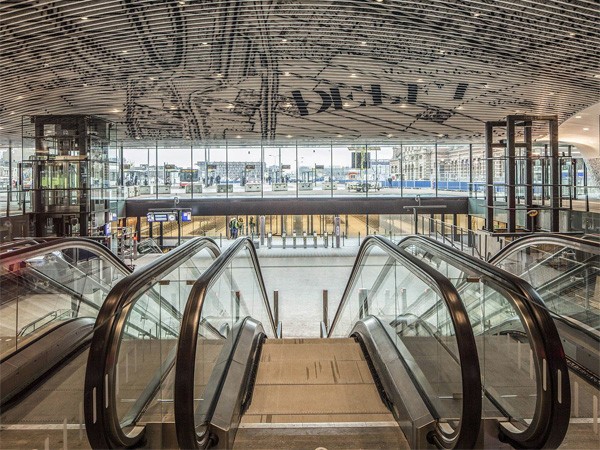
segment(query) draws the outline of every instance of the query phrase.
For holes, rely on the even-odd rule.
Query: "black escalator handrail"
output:
[[[144,437],[145,428],[135,430],[134,434],[126,435],[121,427],[116,409],[115,372],[120,343],[129,313],[137,298],[144,293],[163,275],[202,250],[209,250],[216,258],[220,253],[219,247],[213,239],[203,237],[190,240],[127,277],[120,280],[108,294],[98,315],[88,357],[84,388],[84,407],[87,437],[92,448],[101,449],[132,447],[140,444]]]
[[[574,249],[595,254],[600,254],[600,241],[593,241],[569,235],[565,235],[545,233],[535,233],[537,234],[522,237],[512,242],[501,250],[488,261],[495,266],[511,254],[512,254],[530,246],[544,244],[553,244],[560,245]]]
[[[10,252],[0,254],[0,264],[4,266],[12,264],[19,264],[28,259],[50,253],[54,251],[62,251],[72,248],[77,250],[82,249],[87,250],[98,255],[106,259],[125,274],[130,274],[133,270],[128,266],[107,248],[103,245],[91,239],[75,237],[53,240],[26,247]]]
[[[196,431],[194,389],[195,369],[198,333],[201,322],[202,311],[206,297],[212,285],[240,252],[247,248],[250,252],[252,265],[257,277],[265,308],[269,317],[269,325],[276,336],[276,327],[270,306],[256,251],[252,242],[249,238],[240,238],[229,247],[199,278],[192,287],[182,320],[182,326],[179,338],[176,359],[174,397],[175,424],[178,443],[180,448],[191,449],[201,448],[207,444],[210,437],[207,432],[200,437]],[[215,390],[217,394],[210,399],[211,403],[206,409],[206,420],[210,421],[212,413],[218,400],[219,387]]]
[[[568,371],[565,353],[556,326],[543,301],[533,287],[522,279],[489,263],[462,252],[425,236],[415,235],[404,238],[398,244],[399,248],[412,245],[424,247],[437,253],[454,260],[487,277],[501,288],[517,312],[529,337],[533,352],[537,392],[536,405],[534,415],[528,427],[523,432],[515,432],[505,427],[501,427],[506,438],[519,448],[557,448],[562,441],[569,425],[570,411],[570,389]],[[546,360],[547,389],[543,389],[544,371],[543,360]],[[558,395],[559,388],[562,393]]]
[[[435,437],[445,448],[473,448],[477,440],[481,423],[482,405],[482,389],[480,368],[476,343],[465,307],[454,285],[446,278],[432,268],[404,250],[400,249],[392,242],[385,238],[378,236],[368,236],[361,245],[350,276],[328,334],[331,337],[361,270],[363,261],[372,247],[377,247],[383,250],[389,257],[399,261],[433,289],[446,305],[453,323],[459,356],[462,380],[462,416],[459,424],[452,434],[448,434],[438,425],[435,430]],[[423,399],[430,409],[431,403],[428,399]],[[439,417],[438,412],[432,411],[433,416]]]

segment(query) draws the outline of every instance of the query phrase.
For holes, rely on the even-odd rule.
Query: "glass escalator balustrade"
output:
[[[569,394],[568,379],[564,357],[553,360],[556,365],[550,366],[548,355],[564,355],[557,333],[543,304],[539,298],[527,297],[523,286],[517,285],[506,276],[482,269],[486,263],[473,264],[473,260],[446,246],[426,238],[412,237],[397,244],[448,278],[456,288],[466,308],[477,343],[485,400],[484,415],[488,417],[503,415],[510,418],[520,431],[510,434],[510,438],[524,446],[534,446],[531,436],[536,425],[541,430],[543,402],[555,402],[557,397],[565,400]],[[432,308],[420,316],[425,320],[438,315],[437,308]],[[544,323],[554,335],[545,336],[535,324]],[[549,375],[555,380],[557,392],[549,388]],[[559,431],[551,439],[562,440]],[[565,409],[568,413],[569,405],[563,404],[559,407]],[[562,423],[564,433],[568,424]],[[541,433],[538,439],[546,440]],[[540,358],[540,350],[545,356]]]

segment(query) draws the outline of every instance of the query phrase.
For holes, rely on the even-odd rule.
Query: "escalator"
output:
[[[179,448],[203,448],[209,446],[224,448],[296,448],[332,445],[359,447],[368,445],[367,438],[378,448],[473,448],[479,439],[481,420],[481,379],[474,336],[456,289],[444,277],[411,255],[382,238],[369,237],[361,248],[342,300],[326,339],[282,339],[274,322],[255,251],[249,239],[238,240],[195,283],[185,310],[177,352],[174,393],[175,427]],[[411,293],[428,291],[421,301],[438,306],[441,315],[453,324],[435,336],[418,336],[410,329],[397,326],[397,317],[402,311],[402,299],[394,294],[399,284],[407,286]],[[228,329],[225,340],[206,339],[198,330],[205,321],[218,329]],[[208,353],[204,349],[219,345],[219,353]]]
[[[50,258],[35,259],[35,264],[19,263],[23,256],[10,255],[15,259],[7,262],[7,266],[29,271],[12,274],[30,280],[39,273],[48,278],[55,277],[69,293],[68,301],[76,306],[77,314],[86,319],[85,340],[79,351],[63,359],[32,386],[26,394],[20,394],[7,408],[3,408],[1,419],[4,428],[0,431],[3,447],[44,446],[44,441],[35,441],[38,432],[48,437],[50,447],[69,440],[74,448],[89,447],[84,430],[84,383],[89,358],[94,359],[97,354],[92,337],[108,329],[114,332],[113,325],[120,318],[127,318],[126,324],[119,324],[119,330],[126,338],[125,360],[131,359],[131,366],[123,366],[120,394],[127,394],[127,401],[120,404],[119,411],[122,418],[130,423],[136,421],[141,409],[151,413],[152,404],[131,401],[141,383],[147,381],[151,385],[159,367],[169,359],[168,346],[158,345],[162,337],[173,346],[177,336],[181,315],[180,292],[186,298],[187,281],[196,279],[202,271],[211,264],[218,252],[216,244],[211,239],[197,238],[133,273],[118,274],[108,262],[110,256],[100,262],[90,256],[97,244],[83,239],[68,240],[78,253],[78,264],[74,264],[70,254],[56,253],[58,241],[49,242]],[[27,356],[39,366],[45,363],[45,354],[39,352]],[[74,341],[72,334],[52,341],[69,344]],[[53,291],[52,296],[55,301],[51,306],[56,308],[62,294]],[[132,292],[138,295],[135,304],[120,304],[121,300],[131,301]],[[15,436],[24,427],[31,431],[25,439],[22,433]],[[79,297],[73,300],[72,293],[80,293]],[[82,273],[89,273],[89,277],[82,277]]]
[[[600,385],[600,357],[598,349],[600,348],[600,242],[567,235],[538,234],[519,239],[507,246],[493,258],[490,262],[526,280],[536,289],[553,318],[559,331],[571,369],[598,389]]]
[[[0,307],[0,386],[2,394],[0,404],[5,410],[7,404],[61,362],[84,347],[89,342],[96,316],[107,293],[116,282],[131,273],[130,269],[103,246],[91,240],[78,238],[68,238],[37,244],[28,241],[20,241],[8,252],[0,254],[0,288],[2,292]]]
[[[424,236],[412,236],[402,240],[398,245],[447,277],[457,289],[465,306],[476,339],[482,375],[485,417],[505,417],[499,423],[499,433],[501,440],[521,448],[555,448],[561,443],[569,426],[570,396],[569,378],[564,353],[557,330],[542,300],[533,288],[522,280],[494,266]],[[416,304],[407,310],[413,314],[417,311],[422,320],[429,321],[438,314],[434,307],[425,312],[420,305]],[[446,322],[440,321],[437,326],[446,327]]]

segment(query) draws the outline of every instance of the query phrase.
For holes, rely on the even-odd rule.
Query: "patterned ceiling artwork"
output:
[[[482,138],[483,123],[517,113],[558,114],[560,122],[600,100],[600,3],[596,0],[349,0],[343,1],[235,0],[1,0],[0,5],[0,135],[3,139],[21,137],[21,116],[41,114],[96,114],[118,122],[122,138],[219,140],[226,139],[354,139],[465,140]]]

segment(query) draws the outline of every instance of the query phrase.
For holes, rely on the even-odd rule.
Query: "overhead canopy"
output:
[[[125,138],[152,139],[364,139],[460,140],[481,139],[484,122],[517,113],[557,114],[561,122],[598,101],[600,94],[600,9],[597,0],[435,0],[411,1],[389,0],[302,1],[280,0],[3,0],[0,4],[1,31],[0,48],[0,135],[3,139],[20,137],[21,115],[52,114],[96,114],[120,123],[118,132]]]

